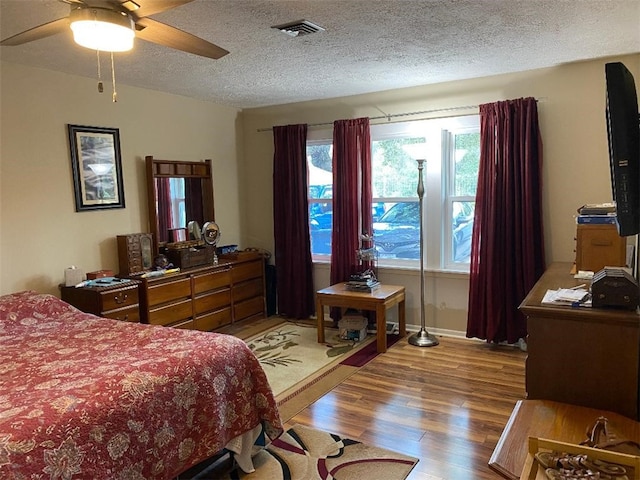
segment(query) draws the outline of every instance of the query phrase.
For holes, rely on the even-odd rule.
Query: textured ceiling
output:
[[[548,67],[570,62],[640,52],[640,0],[245,0],[196,0],[152,17],[201,37],[231,52],[217,61],[137,40],[132,52],[115,54],[116,82],[124,84],[197,98],[240,108],[247,108],[350,95]],[[0,59],[95,78],[96,74],[96,53],[73,44],[70,32],[17,46],[0,48]],[[3,39],[32,27],[68,15],[69,6],[57,0],[0,0],[0,35]],[[293,38],[270,27],[275,25],[305,19],[323,27],[326,31]],[[110,82],[109,58],[103,53],[102,63],[103,79]]]

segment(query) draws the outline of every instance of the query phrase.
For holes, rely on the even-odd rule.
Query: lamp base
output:
[[[412,335],[408,339],[408,343],[415,346],[422,347],[426,347],[435,346],[439,344],[439,342],[436,337],[430,334],[422,327],[420,331]]]

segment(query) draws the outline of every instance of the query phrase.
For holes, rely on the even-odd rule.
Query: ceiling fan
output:
[[[194,0],[60,0],[70,5],[70,14],[65,17],[40,25],[0,41],[0,46],[16,46],[64,32],[67,28],[71,27],[76,43],[91,49],[114,52],[132,49],[134,37],[154,43],[190,53],[214,59],[218,59],[229,53],[227,50],[184,31],[149,18],[149,16],[178,7]],[[103,33],[104,40],[109,43],[101,43],[92,36],[88,41],[83,35],[83,31],[87,31],[92,35]],[[122,44],[113,41],[122,34]]]

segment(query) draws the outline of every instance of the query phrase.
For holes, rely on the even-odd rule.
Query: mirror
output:
[[[189,225],[202,225],[208,221],[215,221],[211,160],[206,160],[202,162],[189,162],[155,159],[151,156],[145,157],[146,164],[150,229],[154,239],[154,254],[158,254],[161,247],[170,242],[174,241],[178,232],[189,232]]]

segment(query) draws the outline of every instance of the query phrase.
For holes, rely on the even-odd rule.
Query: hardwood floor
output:
[[[408,480],[478,480],[503,478],[486,465],[517,400],[525,398],[524,371],[526,353],[515,347],[494,345],[472,340],[439,337],[440,345],[433,347],[416,347],[408,344],[405,338],[377,357],[329,393],[291,419],[286,427],[297,423],[332,432],[364,443],[394,450],[420,459]]]

